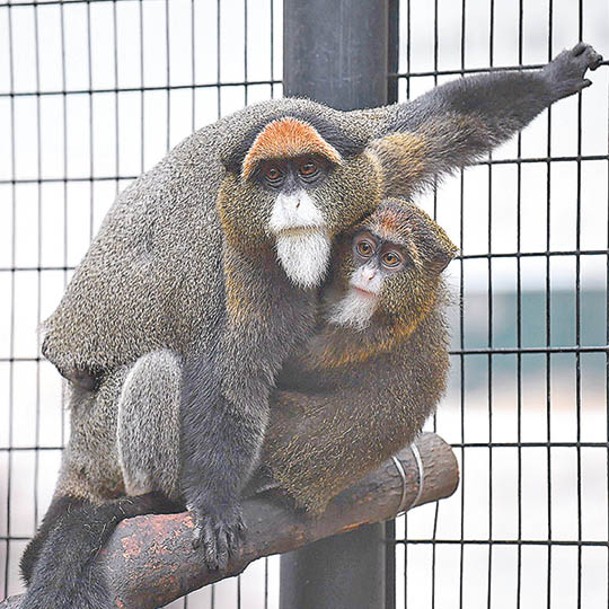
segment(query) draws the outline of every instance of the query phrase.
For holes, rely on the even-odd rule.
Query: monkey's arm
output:
[[[437,87],[412,102],[397,107],[396,114],[389,126],[390,133],[370,145],[382,164],[386,178],[385,195],[409,195],[431,183],[438,177],[470,163],[508,139],[554,102],[583,90],[592,83],[584,77],[588,69],[596,70],[603,58],[589,45],[580,42],[573,49],[564,51],[540,71],[499,72],[463,78]]]
[[[225,567],[229,554],[237,547],[244,527],[241,519],[240,496],[242,487],[254,468],[267,424],[269,395],[276,375],[300,336],[305,335],[312,320],[311,296],[296,293],[283,272],[270,263],[264,273],[259,270],[260,261],[239,254],[226,245],[225,258],[226,319],[219,323],[207,352],[196,351],[186,358],[183,382],[182,417],[183,489],[188,507],[195,513],[195,545],[203,545],[207,565],[213,569]]]
[[[224,395],[221,378],[223,371],[222,363],[200,357],[187,359],[184,370],[184,389],[181,412],[182,432],[182,486],[188,509],[194,513],[195,525],[193,545],[203,547],[205,561],[210,570],[224,569],[238,546],[245,528],[242,518],[239,498],[242,482],[251,468],[263,435],[267,408],[265,398],[269,390],[262,385],[258,388],[256,401],[242,404],[248,408],[243,411]]]

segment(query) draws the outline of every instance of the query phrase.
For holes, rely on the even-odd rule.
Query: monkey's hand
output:
[[[555,101],[576,93],[591,85],[591,80],[584,78],[588,69],[593,70],[597,69],[604,58],[589,45],[581,42],[571,49],[562,52],[541,71],[550,87],[551,95]]]
[[[195,549],[202,548],[205,563],[208,571],[225,570],[228,565],[229,558],[236,554],[245,536],[246,527],[242,517],[240,505],[235,505],[220,511],[217,507],[205,506],[201,507],[189,506],[190,510],[193,514],[195,525],[193,532],[193,545]]]

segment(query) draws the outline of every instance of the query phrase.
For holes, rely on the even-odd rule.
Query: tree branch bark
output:
[[[254,559],[293,550],[322,538],[352,530],[360,526],[393,518],[399,512],[426,503],[450,496],[457,489],[459,478],[458,464],[450,447],[435,434],[425,433],[415,443],[423,473],[423,480],[420,484],[416,451],[406,448],[396,456],[402,468],[391,459],[375,472],[339,495],[320,518],[314,520],[304,514],[290,510],[262,497],[244,501],[244,515],[248,528],[247,539],[238,557],[231,561],[227,571],[221,574],[209,573],[204,567],[199,553],[191,546],[193,521],[188,513],[172,515],[138,517],[121,523],[100,556],[105,565],[109,584],[115,596],[116,606],[122,609],[152,609],[163,606],[187,593],[224,578],[240,574]],[[18,595],[0,603],[0,609],[19,609],[19,599]]]

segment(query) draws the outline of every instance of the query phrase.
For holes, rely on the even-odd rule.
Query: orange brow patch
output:
[[[339,164],[343,161],[340,153],[331,145],[323,139],[314,127],[307,123],[293,118],[283,118],[271,122],[258,134],[243,161],[242,170],[242,177],[246,179],[250,178],[258,161],[275,158],[287,158],[306,155],[320,155],[325,157],[335,164]]]
[[[384,235],[391,235],[396,233],[398,229],[398,225],[399,219],[397,216],[397,214],[392,211],[385,211],[382,215],[380,219],[379,226],[380,232],[384,233]]]

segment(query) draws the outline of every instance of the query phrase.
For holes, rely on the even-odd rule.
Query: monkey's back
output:
[[[202,341],[205,349],[206,329],[214,326],[223,307],[222,234],[216,207],[216,197],[225,173],[223,163],[247,133],[276,118],[288,115],[324,115],[351,137],[367,140],[381,132],[394,112],[391,108],[347,113],[334,110],[307,100],[284,99],[265,102],[248,107],[194,133],[175,148],[156,166],[132,183],[115,201],[72,279],[58,307],[43,326],[45,356],[60,369],[112,369],[119,365],[132,362],[145,353],[162,348],[168,348],[184,354],[194,341]]]

